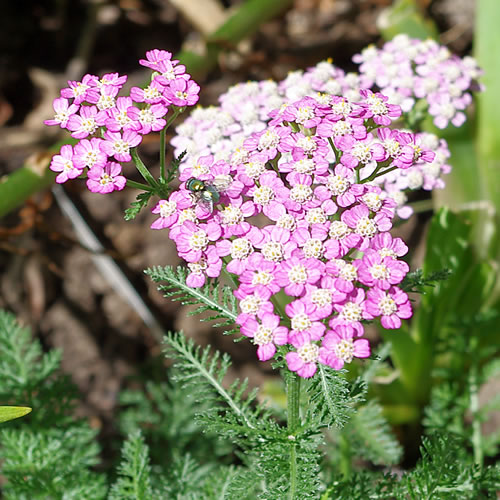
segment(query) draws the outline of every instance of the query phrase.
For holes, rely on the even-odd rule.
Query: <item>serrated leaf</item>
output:
[[[365,405],[358,407],[357,412],[353,414],[349,422],[347,430],[351,439],[351,446],[356,449],[356,454],[368,459],[374,463],[388,465],[398,463],[402,455],[402,448],[392,432],[387,422],[383,416],[381,406],[372,400]]]
[[[132,220],[136,218],[139,213],[141,209],[145,207],[154,193],[149,191],[141,193],[137,196],[135,201],[131,203],[131,207],[125,210],[125,215],[124,217],[126,221]]]
[[[237,301],[231,288],[227,286],[221,286],[217,280],[210,281],[202,287],[198,288],[193,288],[187,285],[186,282],[188,272],[186,268],[179,266],[175,269],[171,266],[164,267],[154,267],[144,271],[155,282],[166,282],[166,285],[161,285],[157,288],[163,292],[165,297],[169,298],[174,301],[179,301],[183,305],[197,305],[196,309],[187,313],[190,315],[199,314],[207,312],[212,313],[205,318],[200,319],[203,321],[215,321],[214,326],[225,328],[227,333],[236,333],[238,329],[235,322],[238,315],[237,308]]]
[[[350,397],[349,385],[343,373],[320,364],[316,375],[311,381],[307,390],[310,400],[309,408],[310,422],[312,426],[321,427],[330,427],[333,425],[340,428],[346,423],[352,411],[352,407]]]
[[[153,495],[150,478],[151,469],[149,461],[149,450],[140,431],[136,429],[128,438],[122,448],[122,460],[118,469],[119,478],[112,488],[110,494],[109,500],[153,500]]]

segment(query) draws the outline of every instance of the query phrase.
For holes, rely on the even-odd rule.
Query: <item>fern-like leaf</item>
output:
[[[400,286],[406,293],[413,293],[426,294],[425,287],[433,287],[441,281],[445,281],[449,279],[452,273],[450,269],[445,268],[438,271],[432,272],[428,275],[424,276],[422,269],[418,269],[415,271],[408,273]]]
[[[262,490],[257,498],[261,500],[289,498],[290,482],[290,456],[291,450],[290,441],[280,441],[264,442],[249,453],[249,460],[248,467],[256,475],[255,479],[262,479]],[[298,437],[295,442],[295,446],[297,473],[296,478],[297,482],[294,498],[301,499],[318,498],[320,489],[320,473],[319,464],[323,454],[318,450],[322,437],[319,434],[302,438]]]
[[[15,397],[25,391],[29,391],[39,385],[54,373],[59,367],[61,356],[60,351],[54,350],[42,356],[42,349],[40,343],[32,340],[31,333],[28,329],[21,327],[17,322],[15,316],[4,311],[0,311],[0,396],[5,403],[7,397]]]
[[[317,373],[308,386],[307,391],[309,396],[308,415],[307,421],[315,428],[330,427],[333,425],[340,428],[347,422],[352,411],[352,406],[350,403],[350,397],[349,384],[345,377],[345,371],[337,371],[319,363]]]
[[[118,469],[119,478],[112,488],[110,493],[109,500],[150,500],[154,498],[150,479],[149,451],[139,430],[137,430],[130,435],[122,448],[122,461]]]
[[[154,194],[151,190],[138,194],[135,201],[131,203],[131,207],[126,209],[124,217],[126,221],[132,220],[136,218],[139,213],[148,203],[151,198]]]
[[[255,499],[255,492],[257,485],[255,479],[255,474],[251,471],[242,467],[224,466],[214,471],[214,473],[208,475],[206,481],[204,489],[204,494],[203,498],[207,500],[230,500],[234,499],[245,500]]]
[[[158,498],[185,500],[197,500],[205,497],[201,495],[206,479],[214,470],[213,464],[201,465],[188,454],[184,456],[176,458],[171,465],[164,480],[162,494],[157,497]]]
[[[46,428],[56,424],[60,427],[70,423],[73,419],[67,414],[72,410],[77,393],[75,387],[70,383],[68,378],[58,373],[62,353],[57,349],[44,354],[39,341],[33,339],[30,331],[18,324],[14,315],[0,310],[0,401],[4,404],[26,405],[34,409],[28,418],[31,428],[37,427]]]
[[[381,406],[372,400],[365,405],[358,407],[357,411],[353,414],[346,430],[352,449],[356,451],[356,455],[360,456],[369,460],[376,464],[388,465],[398,463],[402,455],[402,448],[392,432],[387,422],[383,416]]]
[[[424,438],[421,450],[422,458],[413,471],[403,478],[402,484],[414,498],[458,499],[462,500],[484,498],[481,494],[481,478],[482,472],[474,467],[467,458],[462,439],[449,435],[440,434]]]
[[[66,429],[50,429],[34,432],[30,429],[12,429],[6,428],[0,431],[0,457],[2,461],[2,476],[8,481],[2,486],[5,499],[28,499],[66,498],[74,500],[85,498],[104,499],[107,488],[104,483],[104,477],[89,470],[98,463],[99,448],[95,440],[96,432],[82,424]]]
[[[214,321],[213,327],[221,327],[225,329],[227,334],[239,331],[235,326],[235,322],[238,314],[237,309],[237,301],[230,287],[220,285],[217,280],[211,281],[201,288],[192,288],[187,285],[186,282],[188,272],[186,268],[179,266],[175,269],[171,266],[164,267],[154,267],[145,271],[151,278],[155,282],[167,282],[157,288],[163,292],[165,297],[169,298],[174,301],[179,301],[184,305],[193,305],[198,306],[195,310],[190,312],[189,315],[193,315],[207,312],[211,313],[206,317],[201,319],[203,321]]]
[[[212,422],[216,425],[224,423],[228,425],[228,431],[239,433],[253,433],[267,418],[267,412],[254,403],[256,398],[256,390],[251,391],[243,398],[245,392],[248,386],[248,380],[241,381],[237,379],[227,388],[223,385],[223,380],[231,364],[229,355],[216,352],[212,353],[209,346],[203,349],[195,345],[191,339],[186,339],[181,333],[169,333],[165,338],[165,342],[174,353],[177,360],[175,367],[177,371],[176,380],[189,387],[190,392],[197,402],[207,402],[208,408],[203,414],[206,423]],[[219,420],[218,416],[224,416],[223,420]]]

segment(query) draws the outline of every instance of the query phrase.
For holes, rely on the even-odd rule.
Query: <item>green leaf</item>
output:
[[[395,464],[399,462],[403,451],[401,446],[393,434],[388,424],[383,415],[381,406],[376,402],[372,400],[365,405],[360,406],[352,416],[346,429],[350,441],[351,447],[356,455],[367,459],[378,465],[384,464],[385,465]]]
[[[129,436],[122,449],[122,461],[118,469],[119,478],[112,488],[109,500],[151,500],[154,498],[150,479],[151,468],[149,462],[149,451],[139,430],[137,430]]]
[[[32,408],[28,407],[3,406],[0,406],[0,423],[19,418],[28,414],[32,411]]]
[[[432,38],[436,38],[438,33],[434,23],[429,19],[425,18],[420,8],[414,0],[397,0],[392,5],[383,11],[377,20],[377,26],[386,40],[390,40],[395,36],[401,33],[407,33],[410,37],[421,39]]]
[[[2,465],[1,472],[5,482],[2,486],[2,492],[7,499],[28,499],[32,500],[59,499],[67,499],[71,500],[84,499],[100,500],[106,497],[105,475],[91,471],[99,462],[99,448],[96,441],[96,431],[89,428],[83,423],[74,423],[71,427],[64,429],[55,427],[48,429],[34,431],[21,421],[19,424],[21,428],[2,426],[0,433],[0,456]]]
[[[483,199],[487,199],[495,206],[497,217],[500,212],[500,144],[498,140],[500,133],[500,126],[498,120],[500,112],[500,103],[498,97],[500,90],[500,66],[498,62],[498,55],[496,49],[500,44],[500,32],[497,21],[500,15],[500,3],[496,0],[480,0],[477,6],[476,24],[474,50],[479,64],[484,69],[484,75],[481,79],[487,89],[478,95],[478,115],[477,140],[478,152],[477,165],[479,173],[482,177]]]
[[[244,426],[248,431],[255,430],[259,425],[259,419],[263,420],[264,412],[260,407],[252,408],[252,404],[255,400],[257,391],[253,389],[243,400],[243,394],[247,391],[248,383],[246,379],[242,382],[237,379],[228,387],[222,382],[231,364],[230,357],[225,353],[221,355],[218,351],[211,352],[210,346],[203,349],[199,346],[195,346],[192,339],[187,339],[180,333],[169,333],[164,340],[170,351],[174,351],[177,359],[175,367],[179,371],[175,380],[183,381],[184,385],[189,387],[193,392],[190,396],[202,401],[213,400],[213,391],[220,404],[215,404],[208,410],[207,415],[233,414],[236,422]],[[235,433],[238,429],[233,426]]]
[[[439,281],[443,281],[448,279],[452,273],[449,269],[444,269],[433,272],[428,276],[424,276],[422,269],[418,269],[407,274],[399,287],[407,293],[415,293],[426,294],[426,287],[434,287]]]
[[[214,321],[214,327],[221,327],[225,329],[227,334],[231,333],[235,333],[239,331],[235,322],[238,315],[237,306],[237,301],[231,288],[227,286],[221,286],[216,280],[211,281],[201,288],[192,288],[186,284],[186,281],[188,272],[186,268],[180,266],[175,269],[171,266],[163,267],[154,267],[144,272],[151,277],[154,282],[167,282],[167,285],[161,285],[157,288],[163,292],[165,297],[169,298],[174,301],[180,301],[182,305],[195,305],[199,306],[194,310],[187,314],[192,315],[208,312],[216,313],[200,319],[202,321]]]
[[[447,269],[452,273],[447,280],[439,281],[433,288],[427,288],[427,293],[422,296],[421,303],[414,316],[410,327],[406,324],[399,330],[383,331],[384,339],[390,340],[393,346],[393,359],[400,372],[400,377],[411,400],[421,405],[427,401],[429,396],[432,369],[434,361],[434,347],[438,340],[444,333],[444,329],[451,321],[460,304],[459,300],[463,292],[467,287],[472,276],[471,271],[474,266],[475,257],[468,240],[471,229],[471,225],[465,217],[456,215],[443,207],[432,219],[427,239],[427,247],[423,267],[423,276],[429,276]]]
[[[138,194],[135,201],[131,203],[131,207],[125,210],[125,215],[124,217],[126,221],[133,220],[137,216],[141,209],[145,207],[148,203],[154,193],[150,191],[148,191]]]
[[[319,364],[317,373],[311,381],[307,388],[307,392],[309,396],[308,415],[307,421],[311,427],[317,428],[334,426],[339,427],[343,427],[348,420],[352,412],[352,406],[349,388],[349,384],[345,377],[345,371],[340,372],[332,369],[324,365]]]

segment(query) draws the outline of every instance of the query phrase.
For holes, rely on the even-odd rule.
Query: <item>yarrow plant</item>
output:
[[[366,325],[378,319],[384,329],[396,329],[413,314],[408,294],[400,287],[410,268],[403,259],[409,247],[390,233],[396,216],[404,218],[412,214],[404,192],[409,189],[432,189],[442,187],[449,153],[445,140],[419,130],[416,99],[424,103],[438,126],[460,125],[479,71],[472,59],[460,60],[433,43],[398,37],[381,49],[369,48],[353,59],[361,65],[359,74],[347,74],[326,61],[304,72],[293,72],[283,82],[253,82],[235,86],[220,98],[220,108],[197,108],[177,129],[178,134],[172,141],[177,159],[168,169],[165,160],[165,131],[179,113],[198,102],[199,87],[169,52],[153,49],[139,63],[153,71],[147,87],[132,87],[129,96],[117,96],[127,78],[118,74],[86,75],[81,82],[70,82],[54,103],[55,117],[45,123],[66,128],[79,142],[75,146],[65,145],[51,163],[59,184],[86,175],[89,190],[103,195],[127,186],[144,190],[126,216],[131,218],[155,196],[159,198],[152,210],[156,217],[150,228],[167,231],[188,271],[149,271],[154,280],[165,279],[193,299],[229,322],[254,344],[260,361],[274,360],[274,366],[284,369],[288,395],[288,440],[294,441],[299,432],[300,379],[325,380],[325,370],[340,371],[356,358],[370,358],[371,348],[365,333]],[[160,178],[156,180],[141,160],[136,149],[145,134],[160,132]],[[295,498],[298,488],[296,454],[291,444],[289,498]],[[126,178],[131,160],[148,184],[141,184]],[[223,276],[233,285],[219,295],[218,279]],[[251,419],[239,415],[246,427],[252,428]],[[175,190],[169,183],[176,178],[180,183]],[[178,347],[188,358],[190,350]]]

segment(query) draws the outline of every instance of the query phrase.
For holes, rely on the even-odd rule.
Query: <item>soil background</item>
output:
[[[120,390],[131,385],[136,374],[152,372],[154,366],[164,363],[160,344],[136,312],[112,287],[108,279],[97,270],[90,252],[79,243],[69,220],[63,215],[51,190],[37,194],[20,209],[0,220],[0,307],[15,313],[22,322],[30,327],[45,349],[59,348],[63,350],[62,369],[69,374],[82,393],[78,412],[101,428],[103,440],[114,432],[113,419],[118,407]],[[0,176],[20,168],[31,154],[45,155],[54,142],[65,139],[58,127],[45,127],[42,121],[53,116],[52,101],[73,72],[97,74],[116,72],[129,75],[128,86],[144,83],[146,73],[137,61],[151,48],[161,48],[176,53],[185,45],[196,47],[204,42],[191,23],[167,0],[103,0],[95,2],[80,0],[24,0],[20,2],[3,2],[0,22]],[[297,0],[280,17],[261,26],[258,33],[220,57],[218,66],[201,81],[200,105],[217,104],[218,95],[237,82],[272,78],[280,81],[291,70],[307,68],[328,57],[345,70],[355,70],[351,57],[370,43],[381,43],[376,21],[382,10],[393,3],[388,0]],[[125,222],[122,213],[134,199],[136,192],[127,191],[104,196],[88,192],[81,180],[64,184],[65,191],[106,249],[142,297],[164,330],[183,330],[200,344],[210,344],[232,354],[235,375],[250,378],[251,384],[258,384],[272,375],[271,366],[256,361],[255,348],[248,342],[237,343],[194,317],[187,317],[188,308],[163,298],[142,270],[155,265],[175,265],[180,262],[166,232],[148,229],[155,216],[145,209],[135,221]],[[440,28],[442,42],[462,56],[471,50],[474,2],[450,1],[419,1],[420,5]],[[413,244],[421,239],[429,214],[423,214],[402,225],[398,230]],[[159,136],[152,134],[140,148],[148,164],[158,168]],[[221,3],[226,8],[236,8],[242,2],[227,0]],[[419,250],[411,259],[419,261]]]

